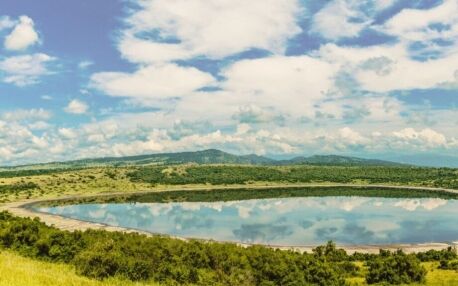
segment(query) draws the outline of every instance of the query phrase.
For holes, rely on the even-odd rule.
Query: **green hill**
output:
[[[124,166],[129,165],[133,166],[150,165],[163,165],[192,163],[201,164],[239,164],[262,165],[329,165],[368,166],[400,166],[404,164],[389,161],[332,155],[316,155],[308,157],[297,157],[287,160],[276,160],[266,157],[253,154],[247,155],[236,155],[214,149],[191,152],[165,153],[120,157],[93,158],[62,162],[56,162],[9,167],[1,167],[0,171],[15,170],[54,169],[81,168],[96,166]]]

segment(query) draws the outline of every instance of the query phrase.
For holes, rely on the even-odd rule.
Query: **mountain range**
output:
[[[189,152],[166,153],[119,157],[93,158],[62,162],[57,162],[9,167],[0,168],[0,170],[23,169],[71,168],[98,166],[121,166],[132,165],[136,166],[156,164],[154,165],[181,164],[192,163],[201,164],[241,164],[264,165],[332,165],[355,166],[401,166],[406,164],[388,161],[373,159],[367,159],[355,157],[332,155],[316,155],[308,157],[297,157],[285,160],[277,160],[263,156],[253,154],[247,155],[235,155],[215,149],[210,149],[206,150]]]

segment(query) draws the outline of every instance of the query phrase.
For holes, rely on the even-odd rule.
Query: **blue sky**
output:
[[[125,0],[121,1],[101,0],[57,1],[3,0],[0,4],[0,164],[4,165],[105,156],[115,156],[215,148],[241,154],[251,153],[284,157],[328,153],[387,158],[399,156],[452,156],[458,154],[458,6],[457,1],[385,0],[364,1],[348,0],[313,1],[239,0]]]

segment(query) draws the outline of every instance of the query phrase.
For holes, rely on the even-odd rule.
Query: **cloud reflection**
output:
[[[228,202],[195,202],[179,203],[93,204],[42,208],[41,211],[94,222],[139,229],[147,231],[189,237],[285,245],[300,245],[321,244],[329,240],[347,244],[360,244],[413,243],[437,241],[455,241],[458,237],[458,201],[432,198],[418,199],[406,199],[351,197],[308,197],[300,198],[266,199]]]

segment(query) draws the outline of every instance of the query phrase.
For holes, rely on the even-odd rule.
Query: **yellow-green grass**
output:
[[[444,270],[438,269],[439,262],[429,262],[421,264],[428,270],[426,278],[426,284],[409,284],[409,286],[447,286],[458,285],[458,271],[452,270]],[[365,281],[364,277],[355,277],[347,279],[348,284],[352,286],[364,286],[369,285]],[[362,273],[366,273],[366,269],[362,268]],[[357,263],[361,266],[363,263]]]
[[[12,252],[6,251],[0,252],[0,286],[63,286],[61,285],[70,286],[133,286],[160,285],[155,283],[135,283],[118,279],[109,279],[102,281],[98,281],[77,275],[72,267],[68,265],[55,263],[50,263],[22,257]]]
[[[435,286],[458,285],[458,271],[452,270],[443,270],[437,269],[439,264],[438,262],[433,262],[435,263],[424,263],[425,268],[429,271],[428,272],[426,279],[427,281],[427,285]]]
[[[31,176],[24,176],[9,178],[0,178],[0,185],[10,185],[22,183],[35,183],[39,188],[28,191],[22,191],[16,194],[10,193],[0,193],[0,203],[3,203],[27,199],[49,199],[58,198],[64,196],[81,196],[108,193],[148,191],[161,191],[173,189],[198,189],[212,187],[228,187],[224,185],[199,184],[179,185],[172,185],[152,184],[140,182],[131,182],[126,173],[133,171],[133,167],[94,167],[78,170],[72,170],[52,174]],[[258,181],[245,184],[233,184],[229,187],[237,187],[276,186],[280,185],[285,186],[298,184],[283,182],[269,182]],[[164,169],[164,173],[184,173],[184,168],[188,165],[178,165]],[[326,185],[325,181],[319,184]]]

